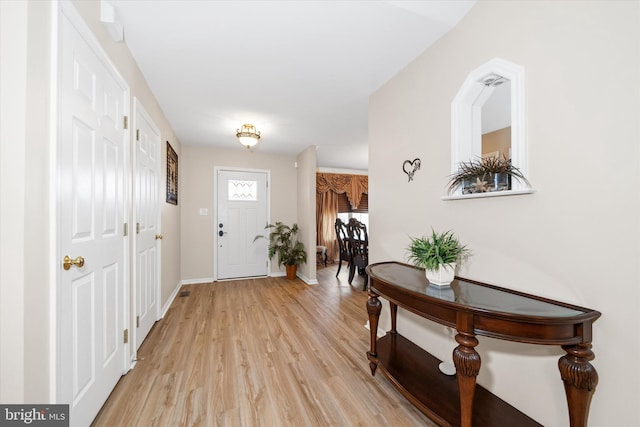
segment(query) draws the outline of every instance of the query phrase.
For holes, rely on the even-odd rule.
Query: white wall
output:
[[[295,164],[295,156],[270,155],[261,153],[259,147],[253,152],[243,149],[234,150],[184,145],[180,159],[182,217],[181,263],[182,281],[189,283],[212,281],[215,276],[214,267],[214,239],[215,227],[214,220],[215,212],[213,180],[215,166],[267,170],[271,170],[271,180],[269,187],[271,202],[270,222],[281,221],[290,225],[297,221],[297,184]],[[281,271],[274,259],[271,264],[271,272]],[[199,213],[201,207],[209,210],[209,215],[203,217]]]
[[[25,275],[24,239],[25,193],[25,163],[26,137],[25,133],[26,113],[27,45],[27,3],[19,2],[0,2],[0,94],[0,177],[0,240],[2,244],[0,248],[0,338],[0,402],[9,404],[23,402],[25,393],[24,380],[25,367],[24,356],[24,287],[14,285],[24,283]]]
[[[2,243],[0,293],[0,401],[19,403],[26,401],[37,402],[49,402],[50,346],[50,264],[49,182],[50,175],[49,116],[50,38],[52,5],[48,2],[4,2],[0,8],[1,20],[0,71],[2,75],[1,150],[2,171],[0,181],[0,239]]]
[[[591,406],[590,425],[599,427],[640,425],[637,405],[640,400],[639,374],[634,361],[640,350],[638,310],[640,303],[640,186],[640,3],[636,1],[480,1],[450,34],[446,35],[375,93],[370,100],[369,127],[370,142],[369,195],[371,234],[370,249],[371,261],[404,260],[409,236],[426,234],[432,226],[440,230],[453,229],[474,253],[461,272],[463,276],[599,310],[604,314],[594,325],[594,362],[600,378]],[[450,104],[468,72],[497,56],[525,67],[529,166],[529,178],[537,192],[531,195],[450,201],[442,201],[450,171]],[[510,343],[480,337],[477,349],[483,361],[478,382],[546,426],[568,426],[566,402],[556,360],[565,353],[559,348]],[[402,313],[398,322],[398,330],[440,358],[450,358],[454,343],[437,324]],[[422,167],[409,184],[400,167],[404,159],[422,158]],[[383,326],[388,328],[388,305],[384,306]]]

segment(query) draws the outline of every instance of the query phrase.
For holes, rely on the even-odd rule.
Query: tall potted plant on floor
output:
[[[272,230],[269,234],[269,243],[268,252],[270,260],[276,255],[278,256],[278,266],[281,267],[284,263],[286,270],[287,278],[291,280],[296,278],[297,267],[307,261],[307,255],[302,242],[298,241],[297,236],[299,229],[298,225],[294,223],[291,227],[281,222],[277,222],[274,224],[269,224],[264,228]],[[265,236],[259,235],[254,238],[254,241],[260,238],[266,238]]]

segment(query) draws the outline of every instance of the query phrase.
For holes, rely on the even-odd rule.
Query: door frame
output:
[[[131,207],[131,220],[130,224],[131,248],[132,259],[130,261],[130,304],[129,310],[131,314],[132,323],[129,329],[134,332],[130,334],[131,352],[131,364],[134,365],[137,358],[137,340],[138,328],[133,326],[133,321],[137,313],[137,291],[136,287],[137,273],[137,241],[134,232],[138,214],[134,197],[138,195],[134,192],[135,176],[137,172],[136,143],[130,143],[131,162],[129,191]],[[162,180],[162,133],[145,109],[139,98],[133,96],[133,103],[132,124],[130,133],[135,133],[139,127],[139,113],[148,122],[159,137],[156,153],[156,164],[158,172],[157,182],[158,194],[158,205],[156,213],[157,234],[162,234],[161,213],[161,206],[163,193]],[[161,274],[162,246],[156,239],[156,274],[157,280],[155,289],[156,307],[154,315],[157,322],[161,317]]]
[[[214,236],[213,245],[213,259],[214,270],[213,279],[214,281],[223,280],[238,280],[236,279],[218,279],[218,250],[219,246],[217,229],[218,219],[218,173],[221,171],[246,172],[251,173],[265,173],[267,180],[266,199],[267,219],[267,223],[271,223],[271,171],[268,169],[260,169],[233,167],[214,166],[213,183],[213,191],[214,211],[212,216],[214,221],[213,224],[213,232]],[[271,276],[271,259],[268,258],[267,271],[267,277]]]
[[[58,386],[62,370],[59,359],[60,325],[59,319],[61,267],[59,243],[60,230],[59,223],[60,214],[58,209],[60,161],[59,144],[61,139],[59,122],[60,120],[59,101],[62,96],[59,70],[61,50],[61,24],[64,17],[68,19],[100,61],[126,93],[127,102],[123,103],[123,115],[130,116],[131,93],[130,86],[112,62],[96,38],[70,0],[60,0],[52,4],[51,33],[51,51],[50,64],[51,68],[50,115],[50,166],[49,175],[50,259],[49,328],[50,365],[49,376],[49,395],[52,403],[59,403]],[[123,306],[122,323],[126,329],[131,329],[129,293],[131,289],[130,274],[130,234],[123,239],[123,259],[124,267],[122,287],[120,291]],[[124,134],[124,161],[125,169],[123,173],[123,222],[128,222],[130,218],[131,181],[130,152],[131,146],[130,129]],[[122,370],[123,376],[130,368],[129,356],[131,344],[131,339],[124,345],[124,357],[122,361]]]

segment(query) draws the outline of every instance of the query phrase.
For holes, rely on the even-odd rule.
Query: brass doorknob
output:
[[[72,259],[67,255],[66,255],[63,260],[63,267],[65,270],[69,270],[72,265],[74,265],[79,268],[83,267],[85,261],[83,257],[79,256],[74,259]]]
[[[156,234],[155,237],[156,240],[161,240],[163,239],[163,235],[161,234]]]

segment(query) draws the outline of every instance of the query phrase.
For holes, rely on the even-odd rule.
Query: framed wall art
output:
[[[176,205],[178,204],[178,157],[176,153],[173,149],[167,140],[167,157],[166,168],[167,172],[166,183],[166,202]]]

